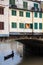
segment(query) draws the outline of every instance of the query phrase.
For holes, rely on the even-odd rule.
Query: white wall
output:
[[[0,5],[9,5],[9,0],[0,0]]]
[[[2,15],[0,15],[0,22],[4,22],[4,30],[0,30],[0,36],[4,35],[8,35],[9,33],[9,14],[8,10],[9,12],[8,6],[5,6],[4,9],[4,14]]]
[[[28,10],[30,10],[33,6],[34,8],[34,3],[37,3],[38,5],[39,10],[40,8],[40,4],[36,2],[29,1],[23,0],[17,0],[19,1],[15,0],[15,4],[17,5],[17,8],[22,8],[23,10],[23,1],[28,3]]]
[[[31,14],[30,15],[31,17],[30,18],[26,17],[26,11],[24,11],[24,16],[22,17],[19,16],[19,10],[15,10],[17,11],[17,16],[12,16],[11,13],[11,9],[9,10],[10,16],[10,32],[32,32],[32,29],[28,29],[22,28],[24,29],[19,28],[19,23],[25,23],[23,24],[28,23],[32,23],[32,13],[30,11]],[[12,28],[11,25],[12,22],[16,22],[17,24],[17,28]]]

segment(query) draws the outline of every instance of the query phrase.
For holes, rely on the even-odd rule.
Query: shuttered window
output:
[[[12,15],[15,16],[16,16],[16,11],[14,10],[12,10]]]
[[[23,11],[19,11],[19,16],[23,16]]]
[[[19,28],[24,28],[24,23],[19,23]]]
[[[38,13],[36,12],[34,12],[34,17],[38,17]]]
[[[4,22],[0,22],[0,30],[4,30]]]
[[[38,29],[38,23],[34,23],[34,29]]]
[[[9,0],[11,5],[15,5],[15,0]]]
[[[26,17],[30,17],[30,12],[26,12]]]
[[[4,14],[4,8],[2,7],[0,7],[0,14]]]
[[[34,3],[34,7],[37,8],[38,8],[38,4],[36,3]]]
[[[12,22],[12,28],[17,28],[17,23]]]
[[[33,29],[33,24],[31,23],[30,25],[30,29]]]
[[[42,29],[42,23],[39,23],[39,29]]]
[[[42,18],[42,13],[40,12],[39,14],[39,18]]]
[[[28,5],[28,3],[27,2],[23,2],[23,8],[26,9],[27,9]]]

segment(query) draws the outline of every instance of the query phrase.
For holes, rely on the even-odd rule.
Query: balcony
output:
[[[17,8],[17,6],[15,5],[11,5],[13,4],[9,5],[9,8]]]

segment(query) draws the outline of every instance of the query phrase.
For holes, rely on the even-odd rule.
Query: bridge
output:
[[[23,56],[32,55],[39,55],[40,56],[41,55],[42,57],[43,53],[43,37],[30,36],[11,36],[8,38],[0,38],[2,42],[2,40],[6,41],[4,40],[9,40],[10,42],[15,41],[17,41],[23,44],[23,50],[24,50],[23,54],[26,54]]]

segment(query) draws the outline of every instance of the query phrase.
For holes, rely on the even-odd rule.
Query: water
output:
[[[22,58],[21,58],[19,53],[17,51],[17,44],[16,43],[18,42],[13,43],[15,44],[11,43],[0,43],[0,65],[16,65],[21,62]],[[4,60],[4,56],[6,56],[12,54],[12,49],[14,51],[14,55],[13,59],[11,58],[10,58],[6,60]]]
[[[11,43],[0,43],[0,65],[43,65],[43,57],[38,56],[40,57],[36,56],[35,56],[33,57],[34,56],[25,57],[27,58],[23,57],[22,56],[21,58],[19,53],[20,49],[22,46],[18,48],[18,42],[15,42]],[[12,53],[12,49],[14,51],[14,55],[13,59],[11,58],[10,58],[6,60],[4,60],[4,56],[6,56]],[[19,51],[18,50],[19,48]]]

